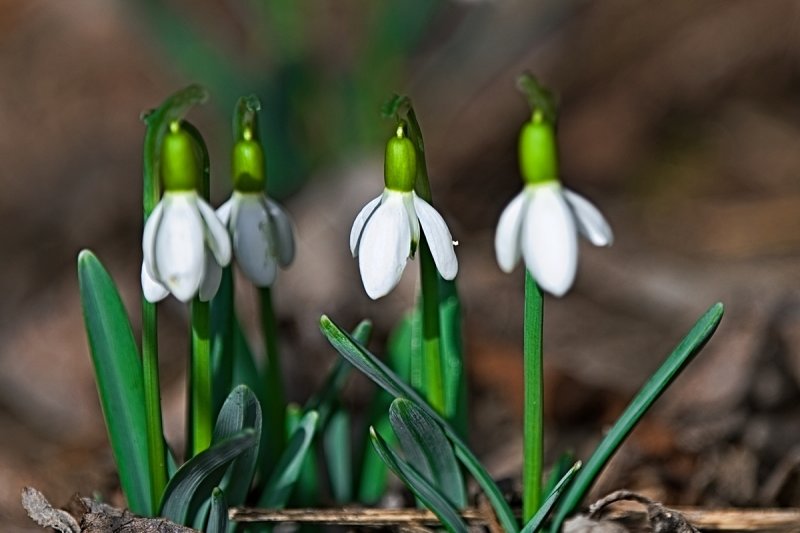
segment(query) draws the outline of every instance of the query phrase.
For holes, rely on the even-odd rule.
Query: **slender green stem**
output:
[[[191,391],[192,448],[193,456],[205,450],[210,446],[213,428],[212,415],[212,390],[210,336],[210,306],[208,302],[201,302],[197,297],[191,304],[192,347],[190,375]]]
[[[524,358],[523,482],[523,522],[527,522],[535,513],[541,505],[542,491],[543,443],[543,365],[542,354],[543,326],[543,295],[530,273],[526,269],[525,280],[524,336],[523,346]]]
[[[437,270],[427,242],[423,234],[420,239],[419,246],[422,308],[422,348],[424,365],[425,387],[425,392],[429,403],[436,411],[446,416],[446,397],[444,387],[440,334],[440,323]]]
[[[262,333],[265,345],[264,379],[266,384],[265,408],[268,424],[272,431],[267,431],[263,440],[266,446],[263,458],[268,468],[274,466],[286,446],[286,404],[283,384],[278,346],[278,328],[272,302],[271,290],[268,286],[260,289],[261,321]]]

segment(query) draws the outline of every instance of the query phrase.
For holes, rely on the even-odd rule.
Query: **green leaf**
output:
[[[235,384],[233,380],[234,368],[234,339],[235,317],[233,309],[233,282],[232,267],[224,267],[219,289],[211,302],[211,337],[212,383],[214,414],[218,414],[228,395]]]
[[[486,494],[494,509],[502,527],[508,531],[516,531],[518,527],[514,514],[505,500],[502,493],[485,469],[451,426],[438,414],[410,387],[399,378],[377,358],[329,319],[326,315],[321,320],[321,330],[333,347],[357,368],[394,397],[404,397],[413,401],[439,424],[456,449],[456,454],[459,459],[475,478]]]
[[[449,420],[462,437],[466,436],[468,431],[467,390],[467,380],[464,359],[461,306],[456,287],[456,282],[439,279],[439,303],[441,327],[441,341],[443,364],[443,372],[445,381],[446,411]]]
[[[217,486],[212,491],[210,511],[205,533],[226,533],[228,522],[228,505],[226,502],[224,491]]]
[[[545,483],[543,493],[546,496],[550,494],[563,478],[572,468],[575,462],[575,456],[571,453],[566,452],[561,454],[553,465]]]
[[[525,526],[520,533],[534,533],[540,529],[552,509],[559,500],[562,493],[581,467],[581,462],[578,461],[565,473],[548,494],[541,506]]]
[[[662,365],[642,388],[600,443],[564,497],[553,522],[553,531],[558,531],[566,518],[579,504],[594,482],[596,478],[627,436],[650,407],[711,338],[722,318],[724,309],[722,303],[716,303],[700,318],[688,334],[673,351]]]
[[[452,448],[438,424],[408,399],[398,398],[392,402],[389,412],[389,419],[393,429],[399,440],[408,462],[439,491],[448,502],[457,508],[462,508],[467,506],[464,481]]]
[[[131,512],[146,516],[153,516],[148,459],[147,431],[144,402],[143,370],[137,347],[126,312],[116,287],[101,263],[90,251],[83,250],[78,257],[78,275],[84,317],[101,405],[122,488]]]
[[[274,470],[273,474],[268,481],[259,502],[259,507],[277,509],[285,506],[295,482],[300,474],[303,461],[309,448],[316,430],[318,415],[315,411],[310,411],[304,415],[289,441]]]
[[[214,430],[212,443],[218,443],[239,433],[245,429],[251,428],[259,441],[262,428],[262,413],[260,405],[254,393],[246,385],[239,385],[231,392],[219,413]],[[234,506],[243,505],[248,494],[256,470],[258,455],[258,443],[244,452],[233,461],[220,484],[221,489],[225,492],[227,502]]]
[[[160,515],[179,524],[193,523],[195,516],[224,475],[226,467],[235,459],[255,446],[259,442],[254,430],[248,428],[236,435],[213,445],[208,449],[193,457],[183,465],[169,482],[163,496]]]
[[[323,444],[332,494],[335,502],[339,504],[345,504],[352,501],[353,487],[352,445],[350,434],[350,418],[347,410],[337,410],[331,417],[325,431]]]
[[[313,508],[318,506],[320,501],[320,485],[315,450],[316,439],[312,439],[312,443],[302,460],[299,474],[290,491],[290,497],[286,506],[290,507]],[[304,414],[300,406],[290,403],[287,407],[287,438],[291,436],[297,429]],[[317,419],[315,435],[319,432],[320,426],[319,419]]]
[[[419,500],[435,514],[449,531],[467,533],[469,529],[462,519],[458,511],[448,500],[446,496],[441,493],[421,474],[412,466],[404,462],[393,452],[382,438],[373,429],[371,431],[371,438],[376,451],[386,464],[409,488]]]

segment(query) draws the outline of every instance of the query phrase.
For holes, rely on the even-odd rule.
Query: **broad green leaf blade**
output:
[[[260,405],[254,393],[246,385],[238,385],[229,395],[219,413],[213,435],[212,443],[217,443],[233,436],[248,428],[253,429],[258,440],[260,440],[262,425],[262,413]],[[243,505],[248,494],[256,470],[258,455],[258,444],[244,452],[233,461],[219,486],[225,493],[227,502],[234,506]]]
[[[208,449],[193,457],[183,465],[169,482],[167,486],[162,500],[160,516],[167,518],[179,524],[186,524],[192,522],[197,511],[209,497],[213,489],[223,477],[227,465],[236,458],[256,445],[258,439],[253,429],[246,429],[235,436],[215,444]]]
[[[92,252],[85,250],[80,253],[78,260],[78,273],[82,306],[100,401],[122,488],[131,511],[144,516],[153,516],[155,512],[151,498],[150,477],[148,463],[147,429],[144,405],[144,390],[141,360],[126,312],[116,287],[105,269]]]
[[[467,506],[465,487],[459,464],[456,460],[452,447],[439,426],[421,409],[405,398],[398,398],[392,402],[389,412],[389,420],[405,454],[406,461],[422,475],[456,508],[463,508]]]
[[[456,508],[450,503],[445,495],[441,493],[421,474],[411,465],[401,460],[391,449],[381,437],[373,429],[371,431],[371,438],[377,452],[386,464],[408,487],[420,501],[438,517],[450,532],[467,533],[469,529]]]
[[[581,462],[578,461],[567,471],[548,493],[544,501],[541,506],[525,526],[520,533],[533,533],[540,530],[550,512],[559,500],[562,493],[581,467]]]
[[[376,357],[359,344],[326,316],[322,316],[320,325],[323,333],[334,348],[352,364],[386,391],[396,397],[404,397],[413,401],[439,424],[456,449],[456,454],[459,459],[475,478],[486,494],[496,513],[501,526],[507,531],[518,531],[518,526],[513,513],[500,490],[485,469],[451,426],[437,413],[410,387],[401,380]]]
[[[226,533],[228,522],[228,507],[224,492],[219,487],[215,487],[212,492],[209,516],[207,525],[205,529],[205,533]]]
[[[352,447],[350,432],[350,416],[346,410],[337,410],[331,417],[325,430],[323,443],[326,461],[331,488],[331,492],[335,502],[339,504],[345,504],[352,501],[353,491],[353,482]]]
[[[673,351],[662,365],[645,384],[597,447],[563,498],[553,523],[553,531],[558,531],[566,517],[577,507],[594,482],[596,478],[616,451],[644,414],[709,340],[721,321],[724,309],[722,303],[716,303],[700,318],[688,334]]]
[[[265,487],[259,502],[260,507],[276,509],[285,506],[295,482],[300,474],[303,461],[312,441],[317,425],[318,415],[314,410],[304,415],[289,441],[286,449],[279,460],[271,477]]]

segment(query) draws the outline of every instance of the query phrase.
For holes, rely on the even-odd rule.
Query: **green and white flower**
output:
[[[212,208],[197,192],[200,170],[196,159],[193,139],[175,122],[165,136],[162,148],[161,175],[165,192],[145,223],[142,242],[143,254],[141,281],[144,297],[151,302],[160,301],[170,293],[185,303],[198,295],[202,301],[209,301],[217,292],[221,278],[221,269],[231,261],[231,245],[227,232]]]
[[[535,116],[533,120],[524,126],[520,138],[520,158],[525,187],[507,206],[500,217],[495,237],[495,247],[498,264],[503,271],[511,272],[522,257],[528,270],[542,289],[556,296],[563,296],[571,287],[576,276],[578,252],[577,233],[581,234],[596,246],[610,246],[613,241],[613,234],[606,220],[597,208],[585,198],[563,187],[557,179],[557,164],[554,132],[550,125]]]
[[[350,235],[350,249],[354,258],[358,258],[360,273],[365,290],[370,298],[376,299],[386,295],[399,283],[408,258],[413,256],[420,238],[420,231],[424,234],[439,273],[446,280],[454,279],[459,269],[451,233],[441,215],[429,204],[417,196],[413,189],[416,170],[416,155],[412,144],[402,133],[402,128],[398,128],[398,134],[387,142],[385,169],[385,188],[382,194],[368,203],[358,214],[353,224]]]

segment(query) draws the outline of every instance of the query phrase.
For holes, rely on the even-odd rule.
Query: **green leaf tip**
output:
[[[517,87],[526,97],[533,113],[539,112],[546,121],[554,125],[557,120],[557,107],[556,98],[553,92],[543,85],[539,81],[536,77],[528,72],[525,72],[518,77],[517,82]]]

